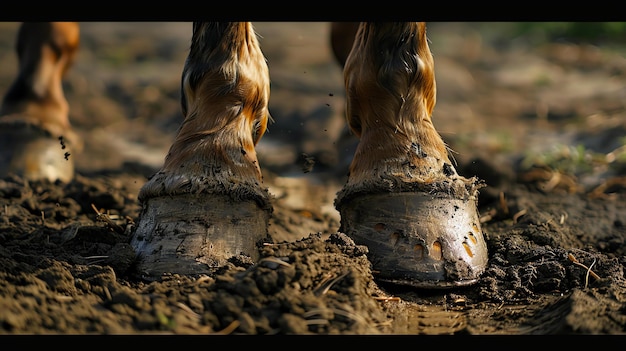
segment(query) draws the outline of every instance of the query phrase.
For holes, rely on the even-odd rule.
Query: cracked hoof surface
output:
[[[422,193],[407,192],[403,193],[370,194],[356,196],[341,207],[340,212],[342,220],[341,230],[352,238],[358,245],[367,245],[376,278],[380,281],[423,288],[447,288],[470,285],[476,282],[485,269],[488,261],[487,247],[480,227],[475,196],[463,200],[449,197]]]
[[[164,196],[147,199],[144,203],[142,212],[131,242],[137,256],[137,271],[144,279],[155,279],[166,273],[189,275],[207,274],[222,266],[235,256],[246,256],[255,263],[259,255],[259,245],[268,238],[267,229],[271,211],[261,208],[255,201],[236,201],[226,195],[204,194],[185,194],[170,196]]]

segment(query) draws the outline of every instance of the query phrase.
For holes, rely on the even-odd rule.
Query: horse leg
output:
[[[477,192],[482,185],[476,178],[468,179],[458,175],[448,156],[448,149],[432,123],[431,117],[435,102],[434,62],[427,41],[425,24],[421,23],[361,23],[354,44],[345,64],[344,73],[347,97],[347,121],[350,129],[360,139],[350,168],[347,182],[337,196],[335,204],[341,216],[341,231],[352,237],[356,243],[369,247],[369,256],[379,280],[420,287],[439,288],[472,284],[485,269],[487,262],[487,250],[480,226],[477,210]]]
[[[269,118],[268,103],[270,89],[268,68],[251,23],[194,23],[190,50],[182,72],[181,102],[184,118],[162,167],[140,190],[138,197],[143,209],[131,242],[138,255],[138,271],[146,277],[156,277],[166,272],[185,274],[207,273],[235,257],[255,261],[258,257],[258,244],[268,238],[268,222],[272,210],[269,193],[262,185],[262,176],[254,147],[263,135]]]
[[[36,23],[23,23],[19,29],[16,46],[19,65],[19,73],[3,98],[0,108],[0,170],[0,177],[15,173],[32,180],[48,179],[69,182],[74,176],[74,153],[82,151],[82,141],[72,129],[69,120],[69,107],[63,91],[62,79],[74,60],[79,44],[79,25],[73,22],[38,22]]]

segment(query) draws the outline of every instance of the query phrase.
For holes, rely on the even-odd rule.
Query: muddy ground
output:
[[[27,181],[16,176],[0,180],[0,334],[585,334],[626,334],[626,162],[624,156],[626,129],[626,46],[619,43],[572,42],[513,35],[510,23],[431,23],[429,29],[438,85],[438,101],[432,120],[454,153],[459,174],[483,178],[488,186],[480,191],[479,210],[489,253],[489,267],[473,286],[443,290],[419,290],[379,283],[364,250],[338,231],[339,217],[332,200],[344,182],[355,139],[344,132],[342,72],[330,55],[327,23],[255,23],[273,77],[270,110],[275,121],[257,147],[265,181],[275,199],[270,231],[275,244],[264,247],[259,263],[233,262],[213,275],[196,278],[172,275],[151,283],[135,276],[129,239],[139,214],[137,191],[160,165],[181,120],[179,98],[180,76],[191,36],[190,23],[87,23],[82,23],[82,46],[76,64],[64,84],[74,126],[86,142],[84,152],[74,155],[78,175],[69,185]],[[0,23],[0,91],[5,92],[16,73],[17,62],[13,48],[18,23]]]

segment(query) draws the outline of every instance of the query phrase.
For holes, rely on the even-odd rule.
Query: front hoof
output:
[[[481,231],[478,215],[476,198],[456,199],[447,194],[441,196],[420,192],[402,192],[398,193],[368,194],[355,196],[339,208],[341,216],[341,230],[352,238],[358,244],[367,246],[369,250],[369,257],[379,281],[422,288],[447,288],[470,285],[476,282],[485,269],[488,261],[487,247]]]
[[[259,256],[259,245],[268,238],[267,229],[271,211],[258,205],[255,201],[242,200],[236,201],[226,195],[200,193],[202,194],[184,194],[151,198],[144,202],[142,212],[131,242],[137,254],[137,271],[145,279],[155,279],[166,273],[189,275],[209,274],[226,263],[235,256],[246,256],[255,263]]]

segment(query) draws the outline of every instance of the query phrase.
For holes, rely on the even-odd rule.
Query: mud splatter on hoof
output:
[[[341,231],[352,237],[357,244],[368,246],[369,256],[377,280],[422,288],[447,288],[470,285],[476,282],[487,266],[488,257],[487,248],[481,229],[478,215],[475,191],[460,197],[458,191],[418,192],[395,192],[354,195],[337,206],[341,215]]]
[[[166,273],[189,275],[208,274],[227,263],[232,257],[247,256],[253,261],[257,261],[259,245],[268,238],[267,229],[271,211],[254,201],[236,201],[226,194],[182,194],[171,196],[164,196],[147,199],[144,204],[141,216],[131,242],[137,254],[137,271],[144,279],[155,279]]]

